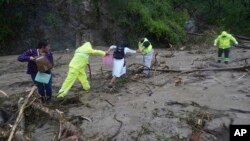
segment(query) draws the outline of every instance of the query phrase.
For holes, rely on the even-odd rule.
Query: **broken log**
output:
[[[249,59],[250,59],[250,57],[246,57],[248,58],[240,58],[230,61],[233,62],[246,61]]]
[[[235,67],[223,68],[214,68],[198,69],[183,70],[167,69],[151,69],[143,65],[138,63],[135,63],[128,66],[131,67],[133,65],[139,65],[145,67],[146,67],[147,70],[154,71],[166,72],[170,72],[183,73],[181,74],[185,73],[189,73],[197,71],[245,71],[246,69],[250,69],[250,65],[244,66]]]
[[[242,45],[237,45],[238,48],[250,49],[250,46]]]
[[[70,122],[64,117],[64,113],[56,109],[57,110],[53,110],[47,107],[46,107],[39,103],[35,102],[31,105],[34,109],[36,109],[43,112],[47,114],[52,118],[60,122],[61,122],[61,126],[64,127],[64,128],[72,133],[82,140],[92,140],[84,134],[82,130],[74,125]],[[60,136],[62,136],[61,134]]]
[[[196,69],[190,70],[182,71],[182,73],[189,73],[197,71],[245,71],[245,70],[250,68],[250,65],[246,66],[235,67],[223,68],[214,68],[200,69]]]
[[[250,38],[245,36],[237,35],[233,35],[239,39],[244,40],[250,41]]]
[[[207,36],[205,34],[195,33],[188,32],[186,33],[190,35],[203,36]]]
[[[35,86],[33,86],[30,92],[26,98],[25,97],[24,102],[20,108],[18,115],[14,124],[12,128],[11,132],[9,136],[8,141],[12,141],[13,138],[17,128],[23,117],[23,114],[27,104],[28,104],[30,97],[34,94],[34,90],[35,91],[37,87]]]

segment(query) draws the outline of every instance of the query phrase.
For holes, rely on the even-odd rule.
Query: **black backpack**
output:
[[[124,48],[123,46],[117,46],[114,52],[113,57],[116,59],[123,59],[125,57]]]

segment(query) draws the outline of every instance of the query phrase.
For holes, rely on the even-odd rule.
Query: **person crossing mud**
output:
[[[218,49],[218,58],[217,62],[220,63],[222,62],[220,61],[224,61],[225,64],[228,64],[229,62],[229,55],[230,51],[231,43],[232,42],[237,45],[238,45],[238,43],[236,39],[230,34],[225,31],[223,31],[214,41],[214,46],[217,46],[217,44],[219,48]],[[224,59],[222,56],[223,52],[224,54]]]
[[[107,55],[107,53],[101,50],[97,50],[93,49],[91,43],[89,42],[85,42],[83,45],[77,48],[74,54],[74,56],[71,60],[69,64],[69,68],[67,76],[62,85],[61,88],[58,93],[57,98],[64,98],[67,94],[71,88],[77,78],[79,80],[84,90],[87,92],[90,90],[90,87],[85,70],[86,70],[86,67],[89,63],[89,56],[103,56]],[[83,104],[89,105],[87,98],[87,94],[80,99]]]
[[[136,50],[129,49],[128,46],[129,46],[128,43],[124,42],[120,43],[118,45],[114,45],[110,46],[109,50],[107,51],[108,53],[112,51],[110,50],[114,50],[113,56],[113,60],[112,75],[113,76],[109,84],[108,85],[109,88],[112,88],[114,83],[116,79],[120,77],[124,74],[126,73],[126,65],[125,56],[128,52],[128,54],[132,54],[136,53]]]
[[[38,93],[39,93],[41,97],[41,100],[44,104],[44,102],[49,103],[51,102],[52,92],[52,79],[51,70],[53,66],[53,54],[49,51],[50,49],[50,45],[48,40],[41,40],[38,44],[37,48],[35,49],[30,49],[26,51],[18,57],[18,61],[23,62],[28,62],[27,69],[27,74],[31,75],[31,77],[38,89]],[[43,82],[39,80],[43,79],[43,81],[46,81],[47,79],[47,82]],[[43,60],[39,62],[39,60]]]
[[[143,58],[143,62],[144,68],[143,72],[145,76],[149,77],[150,74],[149,74],[152,60],[154,52],[153,47],[150,42],[147,38],[142,38],[139,40],[138,47],[138,52],[140,52],[142,54]]]

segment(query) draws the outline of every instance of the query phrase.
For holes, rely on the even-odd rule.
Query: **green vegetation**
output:
[[[185,34],[183,27],[184,21],[188,19],[188,14],[182,11],[178,10],[174,10],[172,7],[171,1],[169,0],[126,0],[122,1],[116,0],[109,0],[110,7],[113,11],[114,19],[119,22],[122,27],[131,29],[131,34],[137,34],[137,36],[145,36],[149,37],[154,38],[159,41],[164,40],[168,41],[172,43],[180,43]]]
[[[46,16],[45,17],[45,21],[47,21],[49,25],[50,25],[54,28],[52,29],[56,29],[57,23],[56,15],[53,13],[48,12]]]
[[[213,25],[217,27],[221,30],[226,30],[235,33],[243,34],[248,35],[250,34],[250,0],[205,0],[207,1],[201,0],[179,0],[175,2],[175,8],[182,9],[187,9],[188,12],[191,17],[195,17],[199,22],[203,22],[205,24]]]
[[[16,36],[17,38],[17,31],[21,32],[21,30],[24,24],[24,18],[22,8],[23,0],[1,0],[0,3],[0,48],[3,49],[8,49],[7,47],[9,43],[15,39]]]
[[[170,43],[175,44],[184,43],[186,41],[186,35],[183,26],[185,21],[191,19],[195,19],[203,31],[205,27],[212,27],[219,31],[225,30],[235,34],[239,34],[249,36],[250,32],[250,0],[176,0],[108,0],[108,9],[113,13],[112,16],[114,23],[118,23],[119,26],[127,31],[129,40],[135,43],[138,41],[138,37],[145,36],[151,39],[151,41],[155,41],[159,43]],[[26,16],[30,14],[37,14],[29,11],[33,11],[27,5],[28,1],[20,0],[0,0],[0,47],[6,51],[10,48],[12,41],[18,41],[22,38],[19,38],[28,26]],[[101,17],[101,11],[103,3],[97,0],[92,0],[92,5],[95,13],[93,18],[100,19]],[[49,13],[44,17],[48,24],[54,27],[58,24],[56,20],[56,15]],[[84,0],[74,0],[73,3],[77,3],[79,5]],[[40,5],[32,5],[33,8]]]
[[[125,28],[130,28],[130,34],[136,34],[139,36],[155,37],[156,40],[161,41],[167,41],[174,44],[180,43],[185,36],[183,25],[185,21],[191,17],[198,21],[199,25],[212,25],[216,27],[220,30],[226,30],[230,32],[248,35],[250,34],[250,0],[206,0],[208,1],[200,0],[137,0],[109,0],[110,9],[112,9],[115,21],[119,22],[119,24]]]

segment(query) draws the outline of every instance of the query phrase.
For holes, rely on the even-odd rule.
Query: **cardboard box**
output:
[[[49,70],[53,67],[52,65],[47,58],[48,57],[42,56],[38,56],[40,57],[36,58],[36,63],[38,71],[43,72],[45,72]]]

